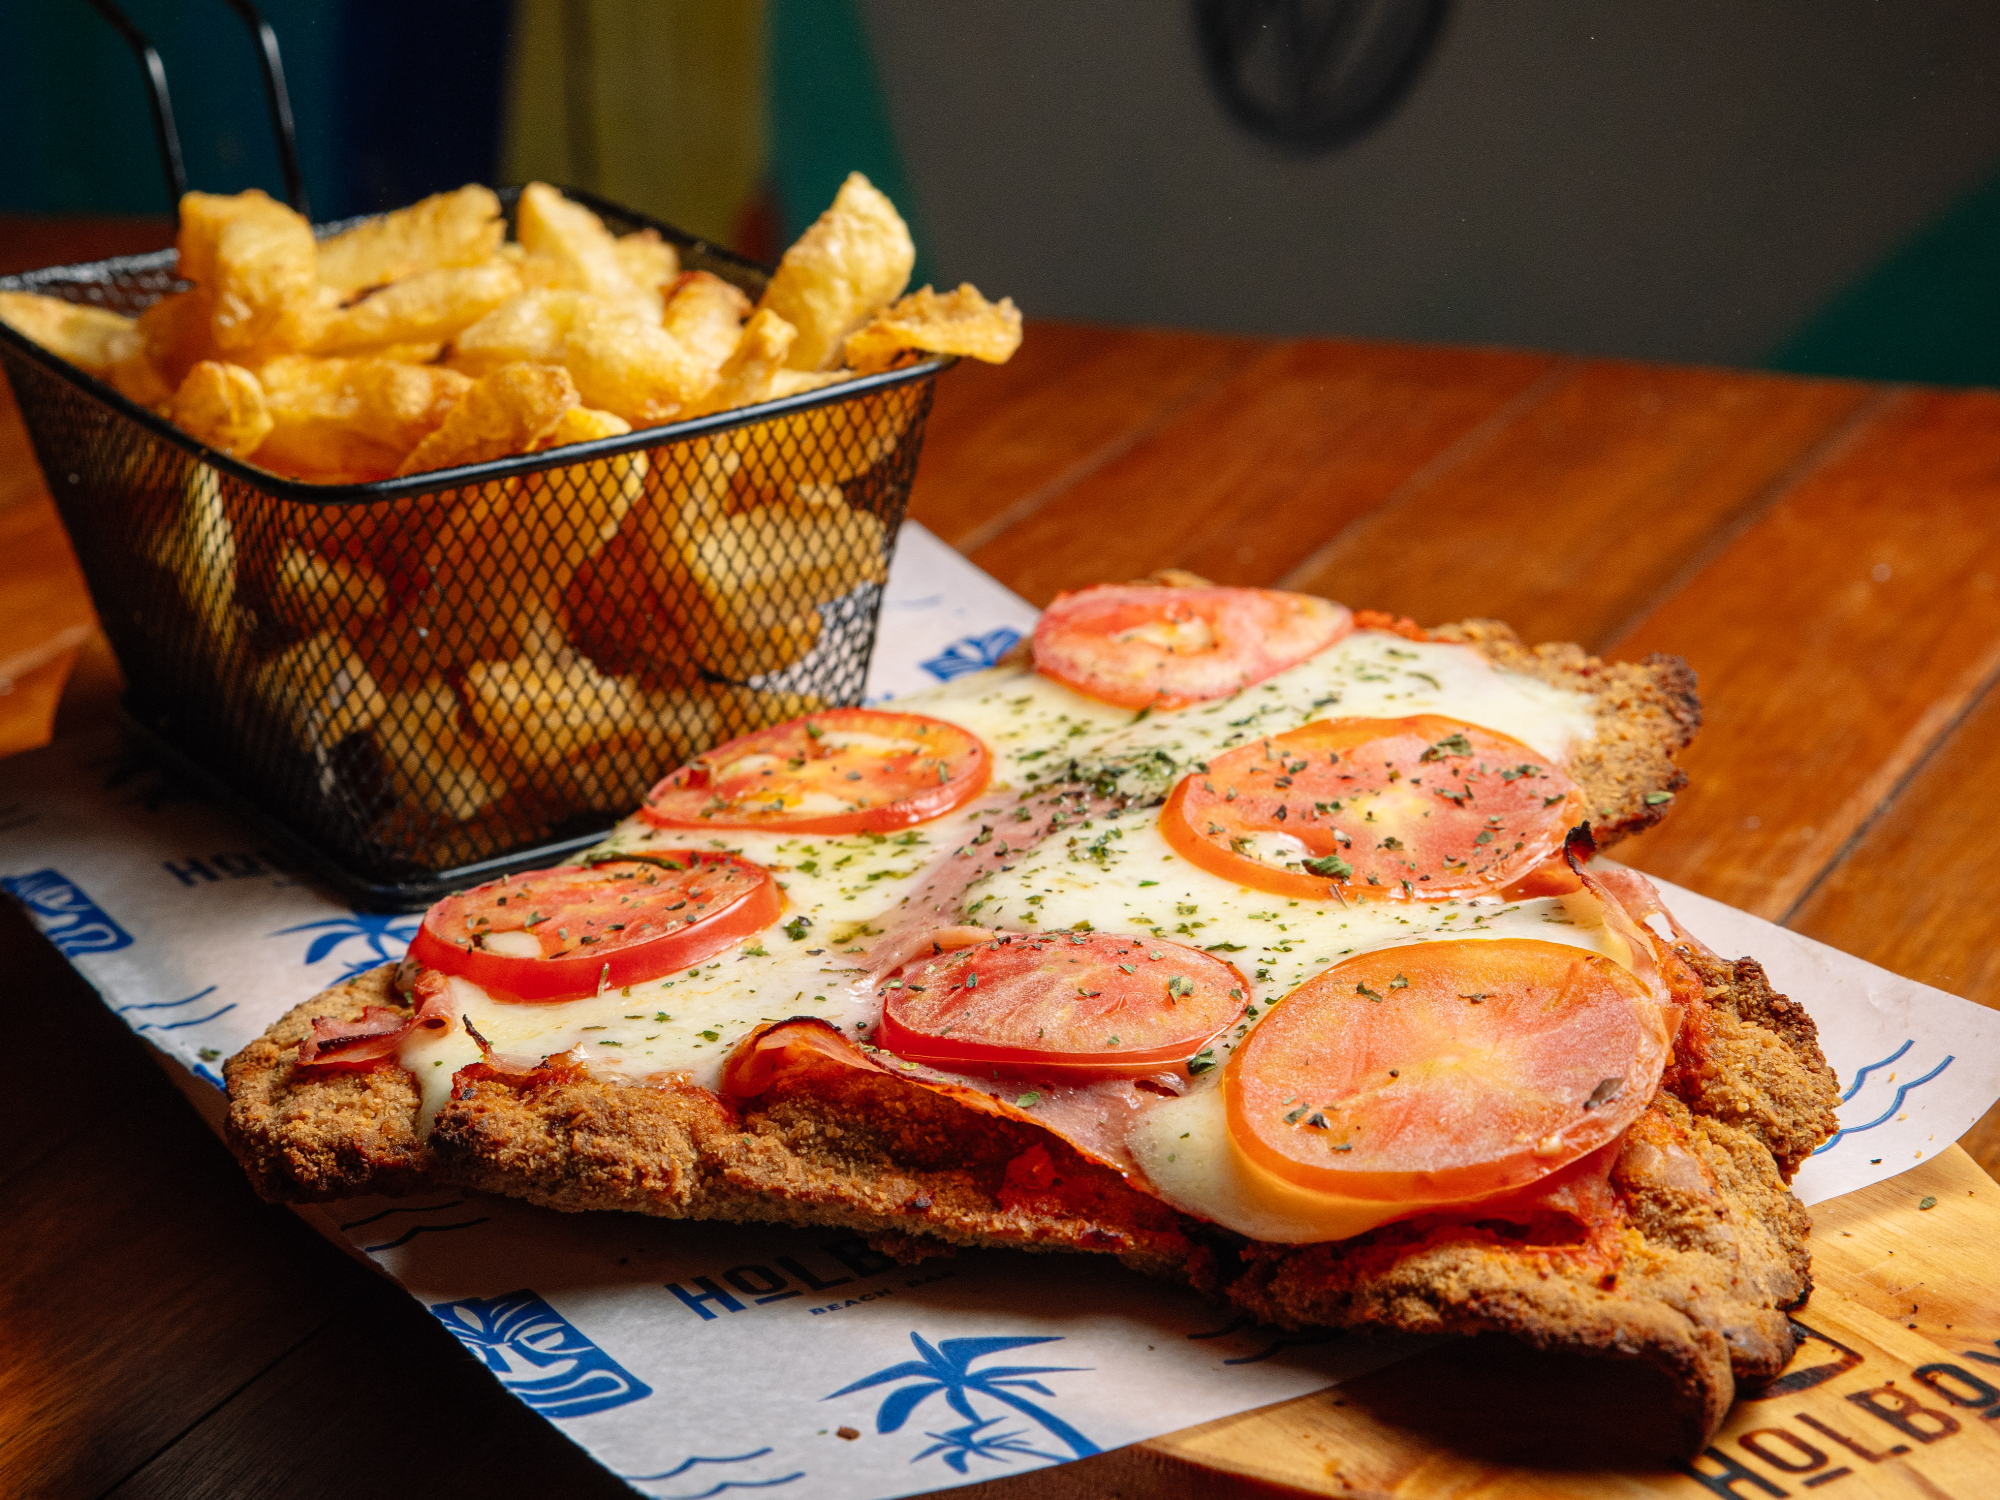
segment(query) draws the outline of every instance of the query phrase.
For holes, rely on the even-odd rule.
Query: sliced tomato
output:
[[[888,831],[938,817],[980,794],[991,775],[991,757],[983,741],[965,729],[924,715],[847,708],[824,711],[744,735],[704,754],[655,785],[641,812],[654,825],[677,829],[781,829],[803,833],[833,834]]]
[[[1281,1000],[1233,1054],[1223,1078],[1231,1137],[1253,1161],[1297,1186],[1357,1199],[1400,1202],[1457,1202],[1522,1187],[1610,1142],[1643,1110],[1654,1092],[1671,1043],[1667,1010],[1632,972],[1597,953],[1533,939],[1474,939],[1396,947],[1355,957],[1316,977]]]
[[[768,870],[732,855],[682,850],[615,858],[511,876],[441,900],[429,909],[408,951],[423,966],[476,983],[501,1000],[560,1001],[649,980],[703,961],[772,924],[782,912],[783,898]]]
[[[1012,1072],[1135,1077],[1171,1069],[1195,1057],[1214,1036],[1237,1019],[1247,1004],[1244,980],[1229,964],[1177,944],[1096,933],[1005,934],[988,942],[912,961],[892,972],[882,983],[883,1011],[876,1042],[896,1056],[946,1069],[996,1067]]]
[[[1561,849],[1567,829],[1583,815],[1582,794],[1560,768],[1509,736],[1441,716],[1421,715],[1399,719],[1353,718],[1318,722],[1226,752],[1176,785],[1162,813],[1162,832],[1175,851],[1211,873],[1257,889],[1294,897],[1365,896],[1424,900],[1454,898],[1498,890],[1527,875]]]
[[[1344,605],[1302,594],[1255,588],[1104,585],[1058,595],[1039,621],[1033,642],[1036,670],[1094,698],[1114,705],[1171,709],[1236,693],[1308,658],[1353,630],[1352,615]]]

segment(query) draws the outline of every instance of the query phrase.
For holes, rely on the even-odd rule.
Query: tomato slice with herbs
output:
[[[783,911],[783,897],[769,871],[733,855],[691,850],[622,856],[510,876],[441,900],[429,909],[408,951],[423,966],[476,983],[501,1000],[562,1001],[654,979],[705,960],[771,925]]]
[[[1236,693],[1308,658],[1352,632],[1353,618],[1346,606],[1308,595],[1256,588],[1104,585],[1058,595],[1042,616],[1032,640],[1036,670],[1102,702],[1136,708],[1171,709]]]
[[[980,794],[991,775],[991,756],[981,739],[956,725],[918,714],[844,708],[824,711],[750,733],[710,750],[662,780],[649,795],[641,815],[657,826],[678,829],[774,829],[819,834],[878,832],[906,827],[947,813]]]
[[[1018,1073],[1138,1077],[1186,1064],[1202,1072],[1204,1047],[1239,1017],[1247,1004],[1245,982],[1231,965],[1179,944],[1098,933],[1006,933],[988,942],[912,961],[892,972],[881,985],[884,1006],[875,1041],[896,1056],[946,1069],[995,1068]]]
[[[1473,939],[1395,947],[1352,958],[1307,982],[1280,1001],[1232,1055],[1223,1079],[1232,1140],[1255,1162],[1294,1185],[1357,1199],[1402,1202],[1460,1201],[1525,1186],[1615,1139],[1650,1102],[1672,1042],[1667,1013],[1644,982],[1607,957],[1577,948],[1531,939]]]
[[[1317,722],[1228,751],[1176,785],[1162,813],[1161,831],[1176,852],[1211,873],[1272,894],[1322,899],[1355,896],[1425,900],[1459,898],[1501,889],[1524,877],[1561,849],[1567,830],[1584,816],[1582,793],[1561,769],[1510,736],[1435,714],[1398,719],[1352,718]]]

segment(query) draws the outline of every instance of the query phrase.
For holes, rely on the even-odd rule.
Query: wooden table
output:
[[[1505,353],[1039,325],[1007,368],[963,367],[943,381],[913,505],[916,517],[1037,604],[1062,588],[1179,565],[1231,583],[1284,584],[1435,621],[1486,614],[1614,656],[1678,651],[1699,668],[1708,725],[1686,761],[1694,781],[1663,828],[1619,850],[1636,864],[1924,981],[2000,1006],[2000,879],[1995,878],[2000,647],[2000,397]],[[130,1036],[10,908],[0,915],[12,1076],[1,1100],[0,1493],[53,1496],[628,1494],[509,1396],[414,1304],[247,1191],[239,1171]],[[1331,1393],[964,1495],[1259,1495],[1275,1484],[1337,1494],[1708,1493],[1688,1478],[1614,1479],[1592,1469],[1630,1440],[1638,1417],[1606,1373],[1480,1340],[1452,1345]],[[1820,1292],[1802,1318],[1861,1357],[1860,1376],[1741,1412],[1720,1446],[1760,1477],[1742,1496],[1805,1492],[1759,1451],[1799,1458],[1767,1431],[1815,1410],[1881,1460],[1833,1450],[1853,1472],[1827,1493],[1974,1494],[2000,1470],[2000,1427],[1910,1381],[1927,1360],[2000,1376],[1956,1352],[2000,1337],[1990,1249],[2000,1235],[2000,1190],[1956,1150],[1902,1178],[1822,1208],[1815,1240]],[[1902,1439],[1845,1399],[1879,1374],[1957,1417],[1950,1440]],[[88,647],[63,712],[88,717],[116,687],[102,650]],[[1966,1142],[1989,1167],[2000,1154],[2000,1119],[1992,1115]],[[46,539],[45,499],[15,502]]]

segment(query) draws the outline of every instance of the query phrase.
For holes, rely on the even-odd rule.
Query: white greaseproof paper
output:
[[[843,1231],[672,1222],[618,1214],[563,1215],[480,1194],[444,1191],[411,1199],[356,1200],[304,1213],[400,1282],[515,1394],[646,1495],[690,1500],[744,1487],[815,1497],[888,1497],[999,1476],[1108,1449],[1318,1389],[1409,1352],[1414,1341],[1275,1333],[1099,1257],[978,1252],[901,1268]],[[0,882],[124,1020],[174,1066],[213,1122],[221,1116],[219,1062],[313,992],[401,954],[419,918],[352,912],[300,878],[228,817],[145,765],[107,731],[0,765]],[[1778,988],[1807,1004],[1845,1090],[1841,1133],[1802,1170],[1795,1188],[1807,1204],[1901,1172],[1952,1143],[2000,1094],[2000,1015],[1874,967],[1763,921],[1663,883],[1670,909],[1717,952],[1760,958]],[[906,525],[891,574],[868,692],[871,701],[989,665],[1032,628],[1035,611],[920,528]]]

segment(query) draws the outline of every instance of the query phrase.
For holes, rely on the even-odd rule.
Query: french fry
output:
[[[431,677],[405,690],[387,695],[382,713],[373,727],[373,737],[388,771],[390,786],[399,798],[437,817],[463,824],[505,796],[510,784],[505,770],[491,749],[463,726],[460,702],[442,677]]]
[[[650,466],[646,454],[636,452],[530,475],[526,491],[526,507],[537,514],[540,535],[562,547],[571,571],[615,535],[628,512],[642,496]],[[631,425],[612,413],[581,406],[567,410],[537,448],[552,448],[631,433]]]
[[[499,200],[489,188],[470,184],[454,192],[438,194],[409,207],[366,221],[319,244],[318,279],[344,297],[426,270],[480,265],[498,253],[505,233]]]
[[[433,432],[418,443],[396,471],[405,474],[475,463],[525,451],[552,430],[565,412],[579,403],[576,387],[566,369],[518,362],[504,366],[474,383]]]
[[[395,343],[358,347],[345,357],[372,359],[415,365],[430,365],[436,363],[447,346],[445,342],[441,341]]]
[[[818,407],[781,414],[740,429],[741,477],[739,484],[759,493],[782,492],[789,484],[810,482],[844,484],[871,469],[894,451],[913,420],[922,397],[921,387],[904,385],[870,393],[834,408]],[[802,454],[810,454],[810,473],[798,472]],[[780,372],[780,382],[797,372]],[[838,439],[828,440],[830,426]]]
[[[531,289],[505,302],[461,332],[452,342],[451,367],[478,378],[506,364],[518,361],[560,364],[567,338],[580,306],[590,298],[573,290],[556,288]]]
[[[914,264],[914,248],[906,225],[891,203],[861,173],[849,174],[831,205],[785,254],[759,305],[780,315],[799,332],[786,361],[795,370],[818,371],[838,364],[846,338],[904,291]]]
[[[954,292],[940,296],[928,285],[885,309],[845,341],[846,363],[860,375],[887,369],[906,351],[968,356],[996,364],[1006,362],[1019,347],[1022,335],[1020,313],[1009,297],[995,304],[988,301],[969,283],[962,283]]]
[[[238,366],[206,360],[194,367],[173,397],[171,416],[175,423],[203,443],[237,457],[249,457],[272,431],[274,420],[269,412],[261,384],[253,373]]]
[[[645,691],[677,690],[698,682],[701,670],[656,585],[660,577],[649,549],[635,526],[628,526],[578,568],[561,598],[566,637],[605,674],[632,678]]]
[[[450,369],[374,359],[345,359],[290,355],[266,363],[258,370],[274,426],[255,454],[259,466],[280,474],[372,480],[392,474],[420,443],[428,440],[476,387],[474,381]]]
[[[309,222],[292,210],[254,189],[231,196],[190,193],[182,198],[177,242],[179,274],[206,292],[210,305],[209,332],[216,349],[237,353],[274,341],[299,346],[306,344],[324,307],[319,295],[317,247]]]
[[[118,356],[103,376],[114,388],[137,404],[157,411],[170,406],[174,391],[146,351],[143,338],[135,329],[121,340]]]
[[[281,619],[295,631],[308,632],[324,627],[331,619],[366,620],[380,616],[388,606],[389,591],[385,580],[366,562],[325,554],[297,546],[287,546],[280,556],[270,589],[271,600]]]
[[[102,376],[131,349],[129,337],[136,328],[135,320],[105,309],[33,293],[0,291],[0,319],[38,344],[92,374]]]
[[[466,705],[483,738],[512,760],[526,767],[553,767],[591,747],[639,733],[651,719],[643,696],[629,680],[605,676],[580,654],[564,651],[552,654],[525,655],[512,660],[476,662],[465,674]]]
[[[642,289],[660,292],[679,275],[678,253],[672,245],[664,241],[654,229],[647,228],[618,237],[614,242],[614,251],[621,267],[634,285]]]
[[[657,425],[678,415],[714,383],[715,375],[678,340],[630,304],[589,298],[578,303],[562,356],[582,399],[595,407],[610,411],[637,426]]]
[[[863,584],[884,582],[883,529],[876,517],[845,507],[780,503],[713,519],[666,524],[642,511],[653,523],[641,528],[667,581],[661,595],[698,662],[716,675],[740,682],[798,662],[816,644],[822,624],[817,608]]]
[[[170,389],[177,387],[194,364],[219,354],[210,337],[210,298],[200,288],[166,296],[142,310],[136,321],[145,354]]]
[[[315,346],[316,352],[335,353],[377,345],[449,340],[522,291],[518,270],[499,259],[479,266],[441,268],[417,273],[393,283],[330,316]]]
[[[253,689],[285,724],[300,747],[310,753],[323,752],[351,734],[372,727],[387,709],[387,701],[360,655],[342,633],[328,629],[300,641],[265,664],[254,679]]]
[[[471,598],[435,582],[415,594],[392,614],[355,622],[352,628],[353,645],[386,690],[401,691],[430,676],[449,677],[482,660],[506,660],[525,654],[548,654],[565,646],[558,619],[536,598],[516,598],[499,580],[490,580],[481,595]]]
[[[239,639],[236,599],[238,546],[235,530],[223,498],[220,475],[211,467],[196,465],[187,470],[181,488],[181,501],[172,521],[151,538],[151,559],[173,575],[185,604],[199,625],[202,648],[220,669],[233,659]]]
[[[736,348],[745,322],[753,309],[747,296],[739,289],[709,272],[695,271],[684,273],[673,283],[667,298],[663,325],[667,333],[677,340],[695,360],[716,373]]]
[[[669,733],[635,738],[630,742],[594,747],[552,767],[543,779],[552,800],[573,809],[624,814],[641,802],[660,777],[681,762],[674,747],[678,742]]]
[[[791,324],[768,308],[759,308],[744,326],[735,347],[703,395],[689,403],[683,415],[693,416],[768,400],[775,379],[784,371],[788,351],[794,346],[797,334]]]
[[[565,286],[614,301],[635,305],[654,326],[659,324],[663,302],[657,286],[642,286],[631,277],[611,233],[591,210],[569,200],[547,184],[531,183],[523,190],[517,206],[516,237],[530,255],[546,255],[563,266]]]

